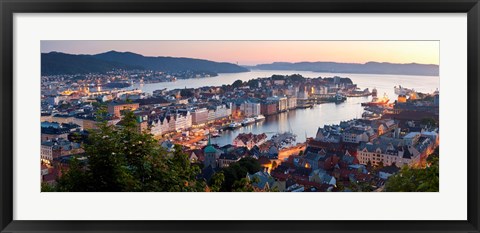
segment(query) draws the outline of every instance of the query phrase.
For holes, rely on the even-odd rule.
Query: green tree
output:
[[[225,182],[225,177],[223,173],[224,172],[217,172],[211,177],[209,185],[210,191],[214,192],[218,192],[221,190],[224,180]]]
[[[51,186],[47,188],[42,186],[42,191],[49,192],[47,191],[52,191],[52,188],[56,188],[56,191],[65,192],[63,191],[73,192],[77,192],[90,191],[91,187],[89,182],[91,178],[87,172],[86,173],[84,167],[78,159],[74,157],[69,163],[69,167],[68,171],[62,171],[63,175],[60,179],[57,180],[57,185],[54,187]]]
[[[250,157],[246,157],[241,159],[236,163],[242,167],[246,168],[248,173],[251,174],[255,173],[261,170],[262,168],[260,164],[257,159]]]
[[[49,184],[44,182],[42,182],[41,185],[41,192],[55,192],[56,190],[55,186]]]
[[[392,176],[388,179],[385,185],[385,191],[392,192],[439,192],[439,165],[438,158],[433,157],[430,161],[428,166],[424,169],[422,168],[410,168],[406,166],[402,167],[399,173]]]
[[[242,178],[239,180],[235,181],[233,185],[232,186],[232,191],[235,192],[255,192],[255,189],[253,185],[256,181],[257,182],[259,181],[255,179],[253,180],[249,180],[245,177],[246,178]]]
[[[232,85],[233,88],[238,88],[242,86],[243,86],[243,81],[241,80],[236,80]]]
[[[187,88],[183,89],[180,92],[180,94],[182,97],[189,98],[193,97],[194,95],[193,91],[190,89],[185,89]]]
[[[97,109],[100,108],[105,108],[107,107],[105,103],[96,102],[92,102],[92,106]]]
[[[173,154],[169,155],[150,134],[138,132],[138,125],[132,112],[126,110],[121,128],[108,125],[104,122],[99,124],[99,129],[91,132],[84,146],[88,164],[83,167],[74,160],[70,163],[70,168],[58,181],[58,191],[105,191],[112,192],[139,191],[148,192],[153,191],[157,192],[166,191],[205,191],[206,185],[204,181],[196,179],[201,169],[196,165],[190,163],[187,156],[180,147],[176,146]]]
[[[261,170],[261,166],[256,159],[250,157],[246,157],[241,159],[237,162],[230,164],[230,166],[223,169],[222,171],[225,177],[225,181],[223,183],[221,191],[233,191],[233,187],[236,181],[240,181],[241,179],[245,178],[247,174],[253,174]],[[239,184],[238,183],[237,188]]]
[[[73,132],[71,133],[67,136],[69,141],[75,142],[78,143],[82,142],[84,139],[83,135],[79,132]]]
[[[306,79],[304,77],[298,74],[292,74],[294,75],[290,75],[289,77],[291,81],[296,83],[301,82],[302,82]]]
[[[435,119],[431,118],[424,118],[421,120],[421,124],[428,127],[433,127],[437,126],[437,121]]]
[[[285,80],[286,76],[282,75],[272,75],[271,78],[273,80]]]
[[[247,80],[247,84],[251,89],[258,88],[259,84],[259,80],[255,79],[252,79],[248,81]]]
[[[337,180],[336,184],[335,188],[336,186],[336,191],[339,192],[343,192],[345,191],[345,187],[343,181]]]
[[[205,182],[197,179],[197,176],[201,173],[199,166],[194,164],[192,165],[188,159],[188,156],[182,152],[181,148],[177,144],[174,154],[170,157],[166,157],[165,168],[161,169],[153,169],[149,172],[153,172],[153,176],[158,178],[153,180],[155,185],[148,190],[158,191],[181,192],[190,192],[205,191],[207,186]],[[158,189],[152,189],[155,187],[162,187]]]
[[[426,161],[429,166],[432,164],[437,163],[438,163],[439,159],[439,147],[437,147],[434,152],[430,155],[428,156]]]
[[[132,138],[126,135],[133,134],[133,132],[129,132],[133,124],[127,116],[125,120],[124,128],[118,130],[113,127],[103,123],[100,124],[100,130],[91,132],[85,145],[85,151],[88,157],[88,173],[93,178],[91,181],[92,191],[104,191],[108,192],[131,191],[137,190],[134,186],[140,184],[135,184],[133,175],[131,171],[134,170],[134,167],[128,167],[126,154],[130,154],[135,148],[131,145],[135,143]]]

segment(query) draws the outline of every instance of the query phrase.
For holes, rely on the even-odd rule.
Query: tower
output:
[[[210,135],[209,136],[208,143],[206,147],[204,149],[204,157],[205,155],[204,165],[205,167],[212,166],[210,167],[215,168],[217,167],[216,154],[217,151],[216,150],[211,144]]]

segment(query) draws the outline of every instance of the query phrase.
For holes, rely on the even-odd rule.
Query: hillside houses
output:
[[[396,145],[392,143],[384,142],[374,143],[362,143],[359,147],[357,152],[357,156],[361,164],[367,164],[371,163],[372,165],[377,166],[381,164],[389,166],[393,164],[401,168],[404,165],[413,166],[420,161],[420,153],[415,147],[404,145]]]

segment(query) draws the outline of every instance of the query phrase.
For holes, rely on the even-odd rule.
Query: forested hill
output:
[[[103,73],[115,69],[134,70],[132,69],[161,71],[166,72],[176,72],[191,71],[213,73],[231,73],[246,72],[250,70],[235,64],[223,62],[216,62],[207,60],[188,58],[164,57],[150,57],[128,52],[108,51],[110,52],[92,55],[78,55],[55,52],[45,53],[41,53],[41,75],[77,74],[90,73]]]

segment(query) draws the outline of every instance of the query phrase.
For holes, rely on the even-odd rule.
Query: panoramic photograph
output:
[[[439,192],[439,96],[440,91],[439,62],[440,41],[170,41],[42,40],[41,45],[41,129],[40,172],[41,192]]]

